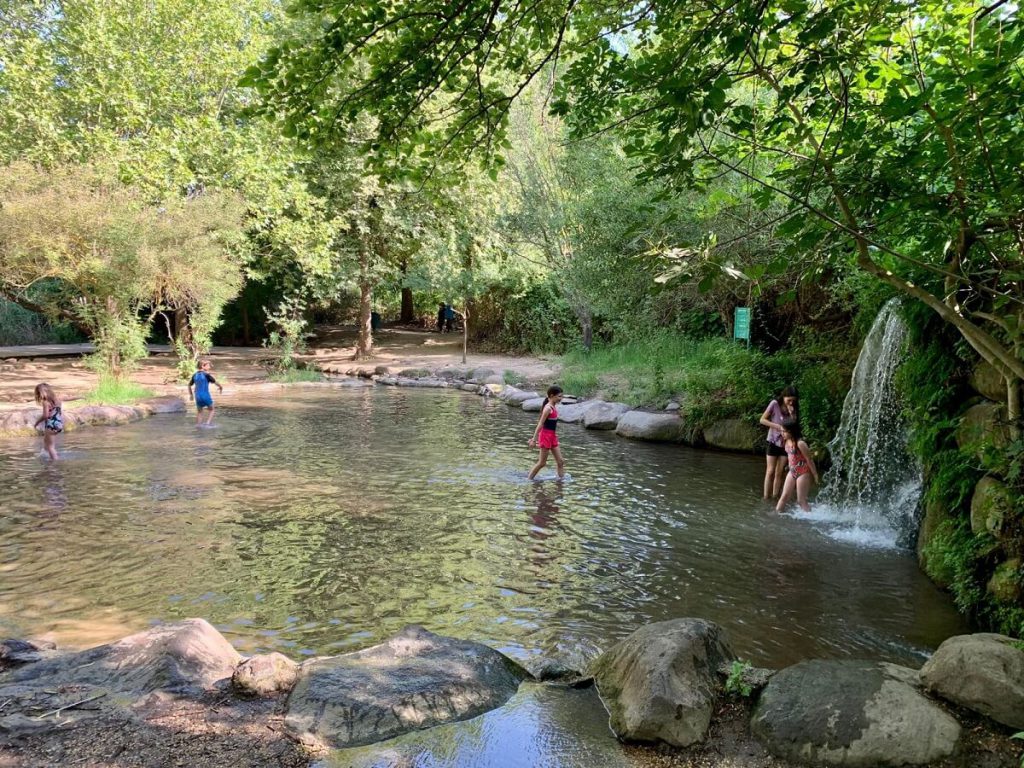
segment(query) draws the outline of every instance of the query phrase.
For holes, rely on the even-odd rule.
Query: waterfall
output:
[[[829,445],[832,463],[812,516],[829,526],[831,536],[862,544],[878,546],[910,546],[916,527],[915,514],[922,487],[921,467],[907,450],[907,429],[901,401],[893,385],[894,375],[905,354],[907,327],[900,315],[898,300],[892,299],[882,308],[865,340],[853,373],[850,390],[844,401],[840,426],[834,439]]]

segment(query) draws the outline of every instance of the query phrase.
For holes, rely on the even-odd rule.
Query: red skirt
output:
[[[541,449],[550,449],[558,447],[559,445],[558,439],[555,430],[543,429],[540,430],[538,444]]]

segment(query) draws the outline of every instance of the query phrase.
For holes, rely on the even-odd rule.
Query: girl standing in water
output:
[[[42,408],[42,414],[34,425],[37,430],[42,423],[43,431],[44,448],[51,460],[56,461],[58,457],[55,447],[55,436],[63,431],[64,425],[62,410],[62,403],[51,387],[45,383],[40,383],[34,388],[35,400]]]
[[[779,398],[771,401],[761,417],[760,424],[769,428],[766,447],[766,460],[767,464],[763,490],[763,499],[777,498],[781,492],[786,475],[787,456],[783,447],[782,428],[784,421],[796,421],[798,417],[798,395],[795,387],[790,386],[785,388]]]
[[[547,401],[542,409],[541,414],[534,435],[529,441],[529,447],[540,446],[540,458],[528,474],[528,479],[534,479],[537,474],[546,464],[549,452],[554,455],[557,468],[557,475],[560,480],[564,477],[564,465],[556,432],[558,417],[556,406],[562,399],[562,389],[557,386],[550,386],[547,391]]]
[[[776,512],[782,512],[795,490],[799,507],[806,512],[810,511],[808,498],[812,477],[815,484],[818,484],[818,473],[808,445],[803,439],[799,423],[786,421],[783,426],[783,446],[787,455],[788,471],[780,498],[776,508]]]

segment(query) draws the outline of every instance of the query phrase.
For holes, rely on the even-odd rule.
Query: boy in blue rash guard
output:
[[[214,404],[210,394],[209,385],[214,383],[218,388],[219,392],[223,393],[223,388],[214,378],[211,372],[211,364],[207,359],[199,362],[197,371],[193,375],[188,384],[190,399],[194,397],[197,409],[196,426],[209,426],[212,422],[215,410]],[[208,408],[208,413],[204,423],[202,411]],[[193,396],[193,386],[195,391]]]

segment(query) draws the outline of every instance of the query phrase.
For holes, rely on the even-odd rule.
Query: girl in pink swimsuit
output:
[[[564,477],[564,463],[560,450],[556,432],[558,420],[558,413],[556,407],[562,398],[562,389],[557,386],[550,386],[547,391],[547,401],[542,409],[541,414],[534,435],[529,441],[530,447],[539,446],[540,450],[540,458],[528,474],[528,478],[532,480],[546,464],[549,452],[554,455],[557,468],[557,475],[560,480]]]
[[[802,438],[801,430],[798,422],[783,422],[783,446],[788,458],[788,470],[776,511],[780,512],[784,510],[795,490],[799,507],[804,511],[810,511],[808,498],[812,477],[815,484],[818,484],[818,473],[808,445]]]

